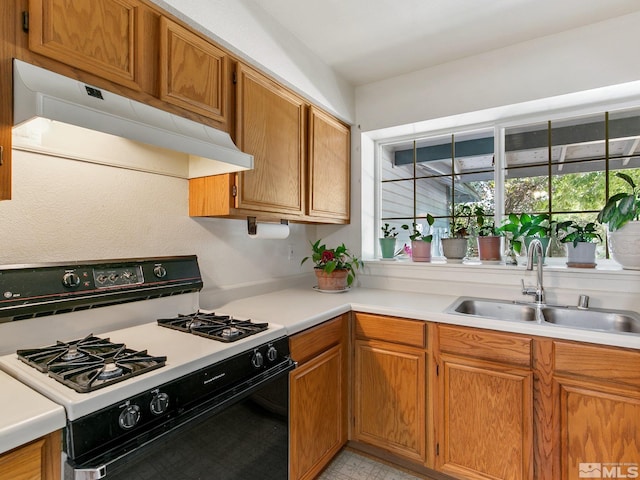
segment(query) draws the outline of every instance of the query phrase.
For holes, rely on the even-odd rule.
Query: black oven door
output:
[[[216,408],[199,415],[149,443],[105,465],[93,467],[65,466],[65,480],[91,480],[103,478],[110,480],[201,480],[209,479],[224,480],[245,480],[249,479],[278,480],[288,479],[288,424],[289,404],[288,372],[296,366],[292,361],[291,366],[255,389],[238,394],[221,408]]]

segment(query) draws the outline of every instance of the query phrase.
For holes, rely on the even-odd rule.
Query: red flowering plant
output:
[[[310,241],[312,248],[312,255],[301,260],[301,265],[310,259],[314,262],[315,268],[322,269],[325,273],[329,274],[336,270],[348,270],[347,285],[351,285],[356,275],[356,270],[365,264],[355,256],[350,253],[344,243],[333,249],[328,249],[321,239],[312,244]]]

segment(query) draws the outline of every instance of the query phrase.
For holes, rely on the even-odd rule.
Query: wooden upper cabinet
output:
[[[308,215],[345,224],[349,221],[350,207],[350,131],[349,127],[326,113],[313,106],[310,108],[309,123],[309,156],[308,163],[309,167],[308,194]]]
[[[139,79],[140,67],[139,62],[143,20],[140,14],[140,3],[135,0],[100,0],[82,1],[60,0],[29,0],[29,50],[119,84],[140,91]]]
[[[279,214],[303,215],[305,210],[304,197],[306,105],[303,99],[290,92],[260,73],[244,65],[239,64],[237,74],[237,132],[237,144],[242,151],[254,155],[254,170],[239,173],[237,208],[261,212],[273,212]]]
[[[228,129],[227,120],[229,101],[230,84],[229,57],[225,52],[199,36],[165,17],[160,18],[160,66],[159,70],[160,90],[160,99],[167,102],[218,121]]]

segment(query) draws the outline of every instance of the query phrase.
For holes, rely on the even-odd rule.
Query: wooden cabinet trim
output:
[[[304,363],[315,357],[332,346],[343,343],[347,341],[347,318],[345,314],[332,320],[294,335],[290,339],[290,349],[291,357],[300,364]]]
[[[530,367],[532,363],[532,339],[526,336],[455,326],[438,325],[439,341],[440,352],[447,352],[482,359],[511,364],[523,367]]]
[[[60,478],[61,466],[61,431],[55,431],[47,435],[22,446],[16,448],[0,455],[0,477],[8,479],[30,479],[57,480]]]
[[[355,333],[358,338],[373,339],[377,339],[382,341],[407,345],[422,348],[426,347],[426,323],[422,321],[357,312],[354,314],[355,322]]]

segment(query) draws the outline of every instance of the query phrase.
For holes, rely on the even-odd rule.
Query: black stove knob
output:
[[[253,366],[257,369],[262,367],[264,364],[264,359],[262,353],[261,353],[257,350],[255,350],[252,357],[251,362]]]
[[[153,270],[154,275],[159,278],[163,278],[167,275],[167,271],[165,267],[161,265],[156,265]]]
[[[132,428],[136,426],[140,419],[141,415],[139,406],[134,404],[126,406],[119,416],[119,424],[121,428],[127,430]]]
[[[271,344],[268,348],[267,353],[267,357],[270,362],[274,362],[278,357],[278,352],[276,348],[272,345]]]
[[[166,393],[158,392],[152,397],[150,404],[150,409],[153,414],[159,415],[167,411],[169,404],[169,397]]]
[[[81,280],[79,275],[74,272],[67,272],[63,275],[62,282],[65,287],[72,288],[76,287],[80,284]]]

